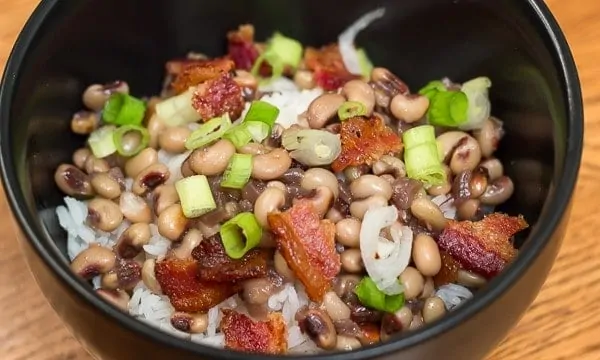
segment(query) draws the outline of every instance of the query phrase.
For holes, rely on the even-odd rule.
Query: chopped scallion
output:
[[[365,105],[359,102],[355,101],[347,101],[342,104],[338,110],[338,118],[342,121],[355,117],[360,116],[367,116],[367,110]]]
[[[278,108],[264,101],[257,100],[252,102],[248,111],[244,119],[244,122],[253,121],[259,121],[264,123],[268,125],[270,130],[272,128],[280,112]]]
[[[221,239],[227,255],[233,259],[240,259],[249,251],[257,246],[260,242],[262,235],[262,229],[253,213],[245,212],[237,215],[222,225],[220,231]]]
[[[303,49],[301,43],[294,39],[285,36],[278,32],[276,32],[269,40],[266,51],[272,52],[278,56],[283,64],[291,67],[295,70],[299,65],[302,59]]]
[[[251,70],[252,75],[256,77],[260,77],[260,70],[263,63],[266,62],[271,66],[271,77],[267,79],[263,79],[261,82],[264,84],[269,82],[271,80],[281,77],[283,73],[284,69],[284,64],[282,60],[276,53],[266,51],[258,57],[255,62]]]
[[[102,116],[105,123],[120,125],[140,125],[144,117],[146,109],[145,103],[141,100],[129,95],[117,92],[115,92],[110,96],[103,109]]]
[[[231,127],[231,119],[227,113],[222,116],[217,118],[213,118],[192,132],[185,143],[185,147],[189,150],[193,150],[201,147],[221,138]]]
[[[119,154],[127,157],[136,155],[137,154],[148,146],[150,139],[149,131],[144,127],[136,125],[125,125],[120,127],[114,132],[113,139]]]
[[[169,98],[158,103],[155,108],[156,109],[156,113],[161,121],[168,126],[179,126],[195,122],[201,119],[201,117],[197,111],[192,107],[192,100],[195,88],[191,88],[186,91],[176,96]]]
[[[195,175],[176,181],[175,187],[179,197],[184,215],[188,218],[196,218],[217,208],[207,177],[203,175]]]
[[[282,145],[286,150],[291,151],[290,156],[294,159],[303,164],[309,166],[321,166],[330,164],[341,154],[341,141],[339,136],[324,130],[295,128],[285,129],[282,135]]]
[[[362,279],[354,290],[359,299],[360,302],[367,307],[389,313],[393,313],[399,310],[403,306],[405,301],[404,294],[391,295],[387,295],[380,291],[373,280],[367,276]]]
[[[108,156],[116,152],[117,148],[115,144],[113,136],[117,127],[109,125],[101,127],[90,134],[88,138],[88,143],[92,152],[95,157],[99,158],[103,158]]]
[[[427,114],[428,122],[433,125],[448,127],[457,127],[467,121],[467,117],[468,101],[466,95],[460,91],[448,91],[444,92],[438,92],[430,98],[430,105]]]
[[[221,186],[225,188],[241,189],[245,186],[249,179],[252,171],[252,155],[248,154],[234,154],[231,159],[225,172],[221,184]]]
[[[228,140],[238,149],[253,140],[253,135],[249,132],[245,123],[241,123],[231,127],[223,136],[223,138]]]
[[[434,127],[430,125],[423,125],[411,129],[404,132],[402,136],[405,148],[404,153],[404,160],[408,177],[417,180],[421,181],[427,185],[439,185],[444,183],[445,179],[445,172],[440,159],[438,145],[436,141]]]

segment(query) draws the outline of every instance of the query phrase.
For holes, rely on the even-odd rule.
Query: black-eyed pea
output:
[[[322,305],[325,310],[333,321],[338,321],[342,320],[349,319],[351,314],[351,310],[334,291],[330,291],[325,294],[323,298]]]
[[[100,121],[98,113],[86,111],[81,111],[74,114],[71,121],[71,128],[72,132],[77,134],[84,135],[88,135],[98,128]]]
[[[203,333],[207,330],[209,322],[208,319],[208,315],[200,313],[196,314],[192,314],[180,312],[175,312],[171,317],[170,322],[173,327],[178,330],[184,332],[194,334],[198,334]]]
[[[353,218],[346,218],[336,223],[336,238],[337,242],[347,247],[354,248],[358,248],[360,245],[360,237],[361,221],[357,219]]]
[[[179,202],[179,196],[174,185],[172,184],[165,184],[157,187],[153,192],[153,196],[154,212],[158,216],[167,208],[175,203]]]
[[[414,240],[412,257],[416,267],[423,276],[435,276],[440,271],[442,263],[439,249],[434,239],[430,236],[423,233],[417,234]]]
[[[112,201],[98,197],[91,200],[88,204],[88,211],[87,220],[88,224],[94,228],[107,232],[111,232],[117,229],[123,220],[123,214],[120,209],[119,205]]]
[[[149,133],[149,147],[154,149],[158,149],[159,143],[159,136],[166,128],[165,123],[160,119],[158,115],[154,113],[149,119],[147,125],[147,129]]]
[[[146,148],[136,155],[128,160],[125,164],[125,174],[130,178],[135,178],[143,170],[154,164],[158,163],[158,154],[156,150],[152,148]]]
[[[433,296],[435,293],[435,285],[434,281],[432,277],[427,277],[425,280],[423,290],[419,297],[420,299],[424,299]]]
[[[399,278],[401,283],[404,288],[404,293],[405,299],[410,300],[417,298],[422,292],[424,287],[424,279],[422,274],[414,267],[408,266],[401,274]]]
[[[457,283],[462,285],[473,288],[481,288],[487,284],[487,280],[480,275],[463,269],[458,270]]]
[[[371,84],[375,91],[376,103],[379,107],[386,109],[390,106],[391,99],[398,94],[409,94],[409,87],[401,80],[386,68],[376,67],[371,71]]]
[[[313,129],[321,129],[331,120],[337,115],[338,110],[346,100],[346,99],[343,95],[335,93],[327,93],[322,95],[321,95],[311,102],[307,110],[307,117],[308,125]]]
[[[129,87],[127,83],[123,81],[115,81],[104,85],[100,84],[93,84],[86,88],[82,96],[82,100],[85,106],[90,109],[96,112],[100,111],[104,106],[106,102],[111,95],[116,92],[127,94],[129,93]]]
[[[350,205],[350,213],[352,216],[361,220],[363,219],[366,212],[372,207],[380,207],[387,206],[388,202],[387,198],[379,195],[375,195],[363,200],[353,201]]]
[[[336,344],[335,349],[341,351],[350,351],[358,349],[362,347],[361,343],[357,338],[348,336],[340,335],[338,335],[336,339]]]
[[[514,185],[511,179],[507,176],[501,176],[492,182],[488,185],[485,191],[479,198],[482,204],[495,206],[501,204],[505,202],[513,195],[514,191]]]
[[[290,281],[294,281],[295,277],[292,271],[289,267],[285,259],[279,251],[276,251],[274,255],[274,267],[277,273],[282,276],[285,280]]]
[[[367,175],[363,175],[351,183],[350,188],[353,198],[358,199],[363,199],[374,196],[380,196],[384,198],[388,201],[391,199],[392,193],[392,187],[388,181],[386,181],[378,176],[369,174],[365,174]]]
[[[422,312],[423,319],[426,324],[429,324],[439,319],[444,316],[446,312],[445,305],[442,299],[436,296],[429,298],[425,300],[424,305]]]
[[[450,131],[437,136],[437,142],[440,147],[444,159],[448,159],[450,168],[454,174],[458,174],[464,171],[475,169],[479,163],[482,157],[481,150],[479,144],[476,139],[464,132],[458,131]]]
[[[132,188],[132,191],[134,194],[142,196],[153,190],[160,185],[164,184],[168,180],[170,176],[170,172],[167,166],[161,163],[158,163],[151,165],[144,169],[135,177]]]
[[[149,243],[151,236],[150,228],[148,223],[134,223],[125,230],[119,239],[115,247],[115,251],[121,258],[128,259],[134,258],[143,250],[143,246]]]
[[[94,190],[88,175],[78,168],[73,165],[67,164],[61,164],[56,170],[54,176],[54,180],[61,191],[66,194],[78,198],[88,198],[94,195]]]
[[[110,169],[110,164],[104,159],[99,159],[93,155],[89,155],[86,160],[84,166],[86,173],[91,175],[97,173],[108,172]]]
[[[367,83],[361,80],[351,80],[345,84],[342,88],[342,94],[345,95],[347,100],[360,103],[365,106],[366,114],[368,117],[372,114],[375,104],[375,94],[373,88]]]
[[[178,126],[176,127],[168,127],[159,133],[158,142],[160,148],[170,153],[182,153],[186,151],[185,143],[192,131],[186,126]]]
[[[390,105],[390,111],[395,118],[406,123],[412,123],[422,119],[425,115],[429,107],[429,99],[424,96],[416,94],[398,94],[392,98]]]
[[[164,210],[158,217],[157,224],[159,233],[166,238],[172,241],[178,241],[184,233],[188,226],[188,220],[184,214],[180,204],[173,204]]]
[[[190,163],[189,164],[191,170],[195,173],[200,175],[213,176],[222,174],[226,169],[232,156],[235,154],[236,150],[234,145],[230,141],[222,139],[209,146],[197,149],[192,152],[189,158]]]
[[[72,159],[74,165],[80,169],[84,170],[85,168],[85,163],[87,159],[92,153],[90,149],[86,148],[81,148],[76,150],[73,154]]]
[[[489,158],[497,149],[501,139],[504,136],[503,123],[499,120],[493,117],[490,117],[485,121],[480,129],[473,131],[473,134],[479,145],[481,150],[482,156],[485,158]]]
[[[265,189],[259,196],[256,201],[254,207],[254,214],[256,218],[258,223],[265,229],[269,229],[269,223],[268,225],[267,215],[280,209],[285,205],[286,197],[285,192],[280,189],[276,187],[271,187]]]
[[[338,210],[336,208],[332,207],[327,212],[325,216],[325,218],[329,220],[333,223],[336,224],[340,221],[344,219],[344,215]]]
[[[116,256],[114,252],[107,248],[93,245],[84,250],[73,259],[70,266],[72,271],[77,275],[87,280],[91,279],[96,276],[107,273],[114,268],[116,261]]]
[[[101,288],[104,289],[111,290],[115,290],[119,288],[119,281],[117,273],[113,271],[109,271],[109,272],[101,276]]]
[[[309,200],[317,214],[322,218],[329,210],[334,200],[333,194],[329,188],[325,186],[320,186],[315,189],[314,195],[310,197],[305,197],[304,200]],[[299,200],[294,199],[294,203]]]
[[[415,198],[412,203],[410,209],[412,214],[418,219],[436,231],[442,231],[445,227],[448,221],[444,216],[439,207],[429,199],[425,196]]]
[[[319,347],[326,350],[331,350],[335,348],[337,341],[336,329],[330,317],[323,311],[319,309],[309,309],[307,306],[299,310],[296,315],[296,319],[298,322],[300,327],[307,336]]]
[[[156,278],[155,271],[156,259],[146,259],[143,264],[141,274],[142,280],[145,286],[151,291],[155,294],[161,294],[161,288]]]
[[[152,211],[148,203],[141,197],[130,192],[123,192],[119,200],[119,207],[124,217],[128,220],[133,223],[148,223],[152,222]]]
[[[362,273],[364,270],[364,265],[362,259],[360,249],[347,249],[342,252],[340,256],[341,265],[343,270],[348,273],[355,274]]]
[[[305,89],[309,90],[314,88],[316,85],[313,72],[308,70],[297,70],[294,76],[294,83],[301,89]]]
[[[502,162],[498,159],[494,158],[490,158],[481,162],[479,166],[487,170],[488,176],[489,181],[494,181],[504,175],[504,170]]]
[[[91,184],[98,195],[111,200],[117,198],[121,195],[121,187],[119,183],[107,172],[105,173],[96,173],[91,176]]]
[[[179,259],[185,260],[190,259],[193,249],[197,247],[203,240],[203,236],[200,230],[196,229],[190,229],[184,236],[182,240],[171,252],[173,256]]]
[[[336,177],[331,171],[321,168],[311,168],[304,172],[300,182],[301,187],[307,190],[311,190],[315,189],[320,186],[325,186],[329,188],[332,192],[335,198],[337,198],[339,194],[339,185]]]
[[[289,154],[285,149],[277,148],[265,154],[253,156],[252,163],[252,171],[251,175],[254,179],[266,181],[274,180],[280,178],[290,167],[292,163],[292,160]]]

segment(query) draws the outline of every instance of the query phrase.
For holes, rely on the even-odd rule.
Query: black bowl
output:
[[[576,69],[567,44],[555,20],[541,0],[393,0],[359,1],[308,0],[298,1],[266,0],[201,1],[197,0],[96,0],[43,0],[20,35],[6,68],[1,89],[0,136],[2,180],[18,226],[21,244],[32,271],[46,297],[76,337],[99,359],[197,359],[202,358],[259,359],[255,356],[205,347],[171,337],[123,314],[95,296],[90,287],[70,273],[66,255],[66,235],[58,226],[54,211],[62,196],[53,182],[53,171],[85,140],[69,132],[70,115],[81,107],[81,93],[87,84],[122,79],[128,81],[135,95],[150,95],[159,92],[165,60],[195,50],[217,56],[223,53],[225,32],[246,21],[257,25],[259,39],[279,30],[313,46],[335,41],[339,32],[364,13],[383,4],[388,14],[358,37],[376,64],[388,67],[414,87],[445,76],[461,81],[483,74],[495,82],[491,94],[494,114],[505,121],[507,133],[499,153],[507,172],[516,182],[516,194],[502,210],[525,215],[533,225],[531,232],[517,240],[522,252],[514,263],[466,305],[436,323],[381,345],[362,349],[351,354],[340,353],[315,357],[325,359],[401,358],[406,359],[480,359],[499,342],[530,305],[548,274],[563,238],[582,150],[583,120],[581,97]]]

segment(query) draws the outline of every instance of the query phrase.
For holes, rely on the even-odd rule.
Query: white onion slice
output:
[[[354,44],[355,39],[359,32],[363,30],[376,20],[384,16],[385,12],[385,8],[379,8],[365,14],[352,24],[343,32],[339,35],[338,40],[339,49],[344,65],[349,72],[353,74],[360,75],[361,73],[361,69],[358,52]]]
[[[371,208],[365,213],[360,232],[360,246],[362,259],[368,274],[380,290],[387,295],[395,295],[403,292],[403,288],[397,278],[408,266],[411,256],[413,237],[413,232],[409,227],[392,225],[396,222],[398,215],[397,209],[393,206],[385,206],[387,207]],[[391,226],[392,241],[380,236],[381,229]]]

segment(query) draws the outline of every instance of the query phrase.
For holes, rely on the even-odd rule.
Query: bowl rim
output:
[[[437,337],[473,317],[495,299],[508,290],[524,271],[530,267],[534,260],[544,248],[561,223],[561,219],[568,211],[577,180],[583,149],[584,120],[582,96],[578,73],[570,48],[558,23],[543,0],[526,0],[529,11],[536,17],[532,21],[543,29],[550,42],[549,51],[558,59],[557,70],[563,87],[562,94],[567,104],[567,143],[564,168],[556,183],[556,191],[547,206],[552,210],[546,212],[539,220],[540,224],[530,235],[530,241],[527,251],[522,252],[509,269],[501,274],[494,280],[495,286],[488,287],[459,309],[448,314],[440,321],[407,335],[385,343],[363,348],[349,353],[345,352],[295,356],[294,357],[329,360],[366,359],[413,347],[431,338]],[[10,111],[17,75],[21,70],[21,65],[35,35],[48,16],[58,4],[60,0],[42,0],[35,9],[18,36],[6,64],[0,88],[0,169],[4,188],[12,214],[23,234],[42,261],[83,301],[127,330],[143,336],[147,340],[193,354],[235,360],[258,360],[266,357],[283,359],[291,357],[256,355],[215,348],[181,339],[155,328],[120,311],[95,295],[91,288],[77,278],[70,270],[64,259],[58,259],[44,249],[48,236],[35,226],[34,216],[29,213],[24,196],[20,190],[20,186],[8,144]]]

